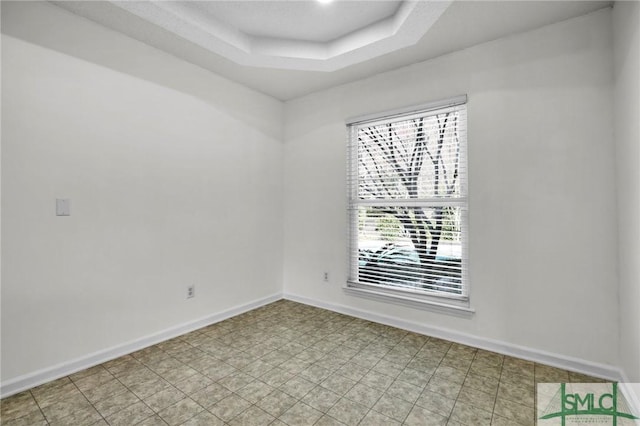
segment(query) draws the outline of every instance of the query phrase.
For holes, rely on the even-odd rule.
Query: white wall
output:
[[[614,12],[614,31],[608,10],[493,42],[289,102],[283,104],[45,3],[2,3],[2,344],[1,383],[282,291],[324,304],[384,315],[390,318],[603,364],[622,365],[633,380],[640,380],[638,322],[638,198],[637,89],[637,65],[638,25],[625,10]],[[346,295],[341,287],[347,275],[345,118],[465,94],[469,95],[470,244],[473,317],[462,317]],[[615,118],[620,214],[616,210],[613,138],[613,39],[616,43],[615,110],[629,113]],[[54,217],[55,197],[72,198],[72,217]],[[620,318],[618,312],[616,253],[620,252]],[[197,298],[184,300],[186,285],[196,283]],[[330,272],[330,283],[322,282],[323,271]]]
[[[640,183],[640,29],[640,2],[616,2],[613,11],[615,80],[614,97],[617,183],[618,195],[619,272],[620,336],[620,351],[621,365],[630,381],[640,382]]]
[[[282,293],[282,103],[230,82],[194,66],[45,3],[2,3],[2,82],[2,383],[9,382],[19,377],[273,295]],[[71,198],[71,217],[55,217],[55,198]],[[186,301],[186,287],[196,284],[196,297]]]
[[[285,107],[285,213],[284,293],[355,311],[384,315],[390,318],[519,346],[604,365],[618,365],[617,335],[616,220],[612,126],[612,60],[611,13],[608,9],[520,35],[516,35],[288,102]],[[446,98],[467,93],[469,98],[468,107],[471,302],[477,313],[468,318],[348,295],[342,287],[347,276],[346,151],[345,118]],[[322,282],[322,271],[330,271],[330,283]]]

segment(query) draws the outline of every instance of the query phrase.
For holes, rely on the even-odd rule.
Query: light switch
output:
[[[70,216],[70,200],[68,199],[56,199],[56,216]]]

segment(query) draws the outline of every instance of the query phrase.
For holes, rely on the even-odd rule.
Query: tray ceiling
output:
[[[558,0],[554,1],[386,1],[374,0],[366,1],[336,0],[325,5],[313,0],[214,1],[51,1],[55,5],[237,82],[282,100],[292,99],[316,91],[368,77],[489,41],[582,15],[612,5],[611,1]],[[32,24],[28,21],[21,26],[6,25],[8,32],[25,33]]]

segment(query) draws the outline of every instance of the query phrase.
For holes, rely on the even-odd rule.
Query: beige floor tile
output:
[[[123,409],[140,401],[136,395],[129,391],[124,392],[94,403],[94,407],[99,411],[102,416],[107,417]]]
[[[110,397],[117,395],[121,393],[127,392],[127,388],[121,383],[117,379],[113,379],[96,387],[93,387],[82,392],[88,400],[93,404]]]
[[[494,414],[516,421],[519,425],[534,425],[535,421],[535,417],[534,408],[511,401],[499,398],[498,398],[495,405]]]
[[[406,382],[400,380],[396,380],[386,389],[385,393],[408,402],[414,403],[423,391],[423,387],[416,386]]]
[[[136,426],[167,426],[167,423],[158,415],[153,415],[136,424]],[[93,426],[95,425],[90,425]]]
[[[212,383],[212,384],[190,395],[190,398],[196,401],[200,405],[205,408],[208,408],[214,404],[227,397],[231,395],[231,391],[216,383]]]
[[[249,407],[252,404],[239,396],[232,393],[231,395],[214,404],[208,410],[213,414],[226,422],[228,422]]]
[[[449,417],[456,401],[455,399],[451,399],[441,394],[426,389],[417,400],[415,404],[430,411],[446,417]]]
[[[223,386],[233,392],[237,391],[255,380],[254,377],[244,373],[238,371],[219,380],[217,383]]]
[[[277,418],[295,404],[297,401],[295,398],[277,389],[265,397],[260,400],[256,405],[268,413]]]
[[[327,413],[332,417],[348,425],[357,425],[368,412],[370,408],[345,398],[341,398]]]
[[[106,418],[107,422],[112,426],[127,426],[138,423],[154,415],[154,412],[142,402],[139,402],[129,406],[122,410],[117,412]]]
[[[143,367],[142,363],[133,357],[128,355],[107,362],[101,365],[117,378],[123,375],[128,373],[133,370]]]
[[[535,388],[532,386],[523,387],[515,385],[511,383],[501,381],[499,387],[497,397],[500,399],[504,399],[519,403],[530,407],[534,407],[535,401]]]
[[[458,358],[462,358],[473,359],[478,351],[478,349],[473,347],[457,343],[453,343],[449,348],[447,355],[454,356]]]
[[[130,385],[127,385],[128,389],[141,399],[145,399],[161,391],[171,388],[171,385],[159,376],[155,378]]]
[[[579,373],[572,372],[568,372],[569,376],[569,381],[575,383],[596,383],[609,382],[609,380],[602,379],[587,375]]]
[[[435,360],[428,358],[423,358],[415,357],[409,361],[405,368],[409,368],[413,370],[417,370],[428,375],[432,375],[436,370],[441,363],[441,360]]]
[[[459,393],[462,387],[462,385],[450,382],[443,378],[439,377],[432,377],[425,389],[434,392],[439,393],[451,399],[457,399]]]
[[[217,381],[234,373],[238,371],[238,370],[230,365],[223,362],[218,362],[214,365],[212,365],[200,372],[204,374],[212,380]]]
[[[341,375],[356,382],[362,379],[369,371],[369,369],[359,365],[354,362],[350,361],[345,364],[337,370],[337,374]]]
[[[273,392],[274,388],[267,384],[259,380],[255,380],[246,386],[236,391],[236,393],[251,403],[255,403],[269,394]]]
[[[292,374],[297,375],[304,371],[314,364],[312,361],[294,357],[280,365],[281,368],[288,372]]]
[[[464,371],[465,373],[469,370],[473,360],[472,358],[465,358],[461,357],[459,358],[455,355],[450,355],[448,351],[446,356],[443,358],[439,364],[439,366],[443,366],[455,368],[455,369]]]
[[[447,424],[448,418],[432,412],[418,406],[414,406],[403,424],[407,426],[444,426]]]
[[[382,358],[374,355],[366,354],[357,354],[351,358],[349,362],[352,362],[368,370],[374,367]]]
[[[476,355],[473,362],[480,362],[485,363],[491,365],[498,366],[503,364],[505,356],[494,352],[479,349],[476,351]]]
[[[383,395],[384,391],[373,387],[367,386],[361,383],[357,383],[343,396],[346,398],[370,408],[376,403],[379,398]]]
[[[383,357],[383,360],[394,363],[402,368],[406,367],[409,363],[414,357],[414,354],[409,354],[404,352],[396,351],[391,351]]]
[[[302,398],[302,402],[303,402],[312,407],[325,414],[340,398],[341,396],[321,386],[317,386],[308,393]]]
[[[492,415],[491,411],[486,411],[458,400],[453,409],[450,418],[452,420],[468,426],[490,426],[491,424]]]
[[[348,392],[357,382],[348,378],[343,376],[336,373],[330,376],[324,381],[319,385],[334,392],[342,396]]]
[[[173,355],[176,359],[186,365],[190,365],[190,363],[204,356],[205,352],[200,349],[196,348],[191,348],[191,349],[181,352],[177,354]]]
[[[299,375],[304,378],[314,383],[318,384],[325,380],[325,379],[331,375],[332,371],[326,368],[321,367],[315,364],[313,364],[300,371]]]
[[[74,394],[58,400],[52,404],[42,408],[42,410],[48,422],[55,422],[65,417],[72,415],[74,411],[81,410],[85,410],[91,408],[91,405],[81,393]]]
[[[511,374],[503,372],[500,378],[500,382],[502,383],[514,385],[519,387],[528,388],[535,388],[535,381],[533,376],[526,376],[518,374]]]
[[[513,419],[509,419],[504,417],[499,416],[494,413],[493,418],[492,416],[491,426],[517,426]]]
[[[156,413],[177,402],[185,398],[186,396],[184,393],[173,387],[169,387],[161,391],[146,398],[143,398],[143,402],[152,409]]]
[[[406,401],[392,396],[385,393],[381,396],[372,409],[377,412],[398,422],[403,422],[413,407],[413,405]]]
[[[535,364],[535,369],[534,373],[536,382],[543,382],[554,383],[569,382],[569,375],[568,371],[562,370],[557,368],[539,364]]]
[[[416,353],[415,358],[433,360],[431,361],[436,362],[439,364],[446,355],[448,351],[448,348],[440,348],[436,346],[431,346],[429,342],[428,342]]]
[[[164,409],[158,412],[158,414],[165,422],[171,426],[176,426],[181,424],[205,410],[193,400],[189,398],[184,398],[176,403],[167,407]]]
[[[303,397],[312,389],[316,386],[316,384],[300,376],[295,376],[280,386],[279,389],[297,399],[301,399]]]
[[[494,365],[489,365],[482,363],[483,362],[478,363],[474,360],[468,372],[477,375],[492,378],[499,379],[501,374],[502,367]]]
[[[81,371],[70,375],[69,376],[70,379],[75,382],[79,380],[80,379],[87,377],[94,374],[101,373],[105,371],[109,372],[106,369],[103,365],[98,365]]]
[[[384,415],[379,412],[371,410],[362,420],[359,424],[359,426],[398,426],[402,424],[401,422],[393,419]]]
[[[335,349],[341,343],[333,341],[327,338],[323,339],[322,339],[310,346],[310,348],[318,351],[326,353],[331,351]]]
[[[241,369],[245,367],[258,359],[259,357],[249,354],[245,352],[241,352],[225,360],[225,362],[238,369]]]
[[[523,376],[532,379],[534,378],[534,364],[526,361],[519,363],[512,361],[515,358],[507,358],[503,366],[502,375],[514,375]]]
[[[360,381],[360,383],[373,387],[378,389],[385,390],[394,382],[394,377],[389,376],[373,370],[367,373]]]
[[[404,382],[409,383],[420,388],[424,388],[432,377],[431,373],[417,370],[407,367],[398,375],[397,379]]]
[[[276,350],[267,354],[260,358],[262,361],[272,365],[272,366],[276,367],[290,359],[292,357],[284,351]]]
[[[264,375],[274,368],[272,365],[265,362],[260,359],[257,359],[243,368],[241,371],[254,377],[254,378],[258,378]]]
[[[140,383],[161,379],[156,373],[149,369],[144,365],[140,364],[140,365],[127,370],[122,372],[123,373],[117,376],[118,380],[126,386],[130,387]]]
[[[68,377],[66,377],[37,387],[31,390],[31,393],[40,407],[42,409],[62,399],[66,399],[73,395],[81,396],[81,393],[75,385]]]
[[[43,385],[2,401],[2,425],[46,424],[43,414],[53,424],[103,424],[184,425],[265,424],[296,426],[317,421],[317,425],[382,425],[403,423],[409,425],[525,425],[533,424],[536,382],[600,382],[595,378],[414,333],[289,301],[283,300]]]
[[[259,408],[255,406],[252,406],[246,410],[229,422],[229,426],[259,426],[268,425],[276,419],[269,414]]]
[[[336,419],[333,418],[328,415],[323,415],[315,424],[314,426],[346,426],[341,422]],[[362,425],[362,423],[359,424]]]
[[[310,426],[315,424],[323,415],[323,413],[302,402],[298,402],[278,417],[280,420],[289,425],[294,426]]]
[[[182,426],[223,426],[225,423],[220,419],[207,411],[203,411],[185,422]]]
[[[500,379],[496,378],[478,375],[472,372],[469,372],[465,379],[464,385],[480,390],[484,392],[489,393],[496,394],[499,386]]]
[[[398,377],[401,372],[403,371],[404,367],[398,365],[384,359],[383,359],[374,366],[372,370],[381,373],[394,378],[394,379]]]
[[[278,387],[280,386],[295,376],[294,374],[287,371],[279,367],[275,367],[263,375],[258,378],[262,381],[274,387]]]
[[[213,383],[211,379],[201,373],[197,373],[188,377],[178,381],[174,385],[175,387],[186,394],[186,395],[190,395],[204,388]]]
[[[24,415],[24,416],[9,418],[2,417],[2,421],[0,423],[5,426],[48,426],[49,424],[46,420],[43,414],[39,410]]]
[[[92,425],[101,420],[102,420],[102,416],[90,405],[86,405],[79,409],[74,409],[72,413],[68,416],[58,419],[49,421],[49,426],[60,426],[83,425]]]
[[[77,386],[80,391],[84,392],[91,389],[98,387],[108,382],[111,382],[115,377],[105,369],[101,368],[94,372],[93,374],[74,380],[75,385]]]
[[[15,419],[36,413],[40,413],[40,409],[30,391],[26,391],[9,397],[2,400],[0,404],[1,415],[3,422]]]
[[[179,382],[193,375],[198,374],[198,371],[186,365],[180,365],[180,366],[170,369],[161,373],[161,377],[170,383],[174,385]]]
[[[435,371],[434,376],[442,378],[452,383],[461,384],[463,383],[467,375],[467,371],[455,369],[454,367],[444,366],[440,365]]]
[[[222,363],[220,361],[210,355],[205,353],[204,355],[193,360],[188,364],[189,366],[202,374],[207,370],[216,364]]]

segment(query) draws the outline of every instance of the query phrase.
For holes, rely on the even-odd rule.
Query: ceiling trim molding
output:
[[[370,25],[360,28],[329,42],[318,42],[262,37],[248,34],[221,21],[212,16],[198,13],[186,6],[186,2],[175,2],[157,1],[135,2],[109,1],[112,5],[131,13],[205,49],[242,65],[256,67],[282,69],[331,72],[413,45],[418,42],[451,4],[452,0],[434,1],[406,0],[400,6],[394,15]]]

